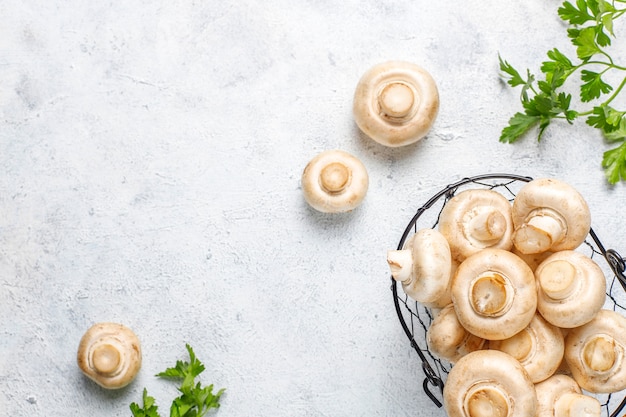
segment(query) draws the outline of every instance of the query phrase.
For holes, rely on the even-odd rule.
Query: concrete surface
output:
[[[607,186],[600,167],[601,153],[606,147],[596,132],[585,126],[550,128],[541,144],[530,138],[515,145],[498,144],[499,131],[518,107],[517,94],[498,79],[498,52],[516,66],[536,71],[547,50],[555,46],[571,51],[556,12],[558,1],[324,1],[88,1],[0,0],[0,395],[0,414],[16,416],[130,416],[129,406],[146,386],[166,414],[175,392],[173,385],[152,376],[185,356],[184,343],[190,343],[208,367],[201,380],[227,389],[218,416],[443,416],[421,392],[422,370],[395,316],[385,258],[416,209],[440,188],[465,176],[491,172],[557,177],[572,183],[590,202],[594,227],[607,246],[626,252],[624,185]],[[432,133],[418,144],[400,149],[383,148],[360,134],[351,116],[352,93],[360,75],[373,64],[391,59],[404,59],[425,66],[438,82],[442,106]],[[143,341],[144,365],[137,379],[125,389],[108,393],[82,376],[75,363],[76,348],[83,331],[97,321],[117,321],[132,327]],[[303,167],[316,153],[336,147],[358,155],[370,171],[370,190],[363,205],[347,215],[325,215],[311,210],[303,200],[299,181]]]

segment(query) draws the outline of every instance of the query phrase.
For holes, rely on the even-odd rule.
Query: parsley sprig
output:
[[[586,118],[586,123],[600,130],[607,142],[616,146],[603,154],[602,165],[609,183],[614,184],[622,180],[626,181],[626,109],[615,109],[612,104],[626,84],[626,67],[616,63],[608,51],[614,36],[614,21],[626,13],[626,8],[619,7],[626,4],[626,0],[576,0],[575,2],[565,1],[558,10],[559,17],[568,24],[567,35],[576,50],[576,60],[571,59],[556,48],[547,52],[547,60],[542,63],[540,70],[544,77],[540,79],[529,70],[523,75],[499,55],[500,70],[510,87],[521,87],[520,100],[524,111],[516,112],[501,133],[500,142],[514,143],[532,128],[538,127],[537,139],[541,140],[543,133],[553,120],[560,119],[572,124],[576,118]],[[565,90],[564,83],[575,74],[579,75],[579,97],[583,104],[589,103],[589,109],[579,110],[571,108],[572,95]],[[610,84],[609,79],[622,79],[616,87]]]
[[[170,417],[204,417],[211,409],[220,408],[220,398],[225,389],[220,389],[217,393],[213,394],[213,384],[204,387],[200,382],[196,382],[196,378],[205,370],[204,364],[198,360],[192,348],[187,343],[186,348],[189,355],[189,362],[180,360],[177,361],[175,366],[167,369],[155,376],[177,382],[181,385],[178,388],[180,395],[173,400],[170,409]],[[147,394],[147,389],[143,389],[143,408],[136,403],[132,403],[130,407],[133,417],[161,417],[158,411],[158,407],[155,403],[155,399]]]

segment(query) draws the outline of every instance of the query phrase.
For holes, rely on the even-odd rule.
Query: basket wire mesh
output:
[[[391,277],[391,288],[396,311],[403,329],[420,360],[422,369],[425,376],[422,387],[425,393],[437,407],[442,407],[442,394],[445,382],[452,365],[436,357],[428,348],[426,341],[426,333],[434,317],[433,311],[408,297],[402,289],[401,285]],[[519,188],[534,178],[510,174],[486,174],[466,178],[445,187],[429,199],[415,214],[406,227],[399,242],[397,249],[403,249],[406,240],[420,229],[428,227],[435,228],[438,224],[441,211],[447,202],[460,191],[472,188],[490,189],[500,192],[512,202]],[[626,269],[625,260],[614,249],[606,249],[592,228],[586,240],[579,250],[584,251],[598,263],[607,277],[607,297],[604,308],[611,309],[626,315],[626,277],[624,273]],[[602,395],[593,395],[599,400],[606,415],[610,417],[616,417],[626,406],[626,396],[624,392]],[[603,263],[597,260],[604,259]]]

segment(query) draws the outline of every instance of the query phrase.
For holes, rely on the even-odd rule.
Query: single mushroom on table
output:
[[[457,362],[462,357],[471,352],[486,348],[487,341],[468,332],[459,322],[453,305],[449,304],[448,306],[444,307],[434,319],[427,330],[426,337],[426,341],[430,352],[440,359],[447,361],[453,364]]]
[[[624,359],[626,348],[626,317],[615,311],[603,309],[599,311],[591,321],[579,327],[570,330],[565,340],[565,359],[573,377],[581,388],[593,393],[612,393],[626,389],[626,366]]]
[[[533,383],[538,383],[548,378],[554,374],[559,367],[563,359],[564,351],[564,338],[561,329],[548,323],[540,314],[535,314],[528,326],[523,330],[508,339],[489,341],[489,349],[499,350],[509,354],[519,361],[529,375]]]
[[[353,112],[356,123],[365,134],[375,141],[385,146],[396,147],[408,145],[416,142],[425,136],[430,130],[437,116],[439,109],[439,95],[435,81],[431,75],[421,67],[413,63],[402,61],[388,61],[374,66],[363,74],[357,85],[353,102]]]
[[[448,417],[534,417],[537,407],[537,398],[533,384],[525,370],[515,358],[503,352],[495,350],[479,350],[463,356],[452,368],[447,378],[443,391],[443,399],[444,407]]]
[[[140,342],[134,332],[122,324],[107,322],[95,324],[87,330],[80,340],[77,355],[77,363],[82,372],[89,378],[104,388],[111,389],[118,389],[126,386],[135,378],[141,366],[142,359]]]
[[[538,289],[538,310],[547,321],[561,328],[572,328],[580,326],[590,321],[603,306],[606,299],[606,279],[602,270],[591,258],[582,253],[571,250],[563,250],[550,255],[534,270]]]
[[[530,181],[521,188],[513,201],[512,216],[514,227],[513,242],[516,249],[525,254],[541,253],[547,251],[557,252],[563,250],[571,250],[576,248],[584,241],[590,230],[591,218],[589,207],[581,194],[570,185],[562,181],[550,178],[543,178]]]
[[[352,210],[361,204],[367,193],[369,182],[367,170],[361,161],[350,153],[340,150],[327,150],[318,154],[306,165],[301,178],[301,183],[304,197],[309,205],[320,212],[331,213],[347,212]]]
[[[451,286],[451,296],[459,321],[471,333],[484,339],[495,340],[507,339],[527,327],[536,313],[537,299],[535,277],[529,266],[517,256],[510,252],[502,249],[485,249],[469,257],[460,264],[453,278]]]
[[[556,374],[539,383],[535,384],[535,388],[538,402],[537,413],[535,417],[601,417],[602,407],[599,401],[594,397],[582,393],[581,389],[574,379],[566,375],[560,374]]]
[[[501,194],[495,191],[486,189],[468,189],[457,194],[446,203],[441,212],[439,219],[438,229],[445,236],[449,243],[453,258],[460,261],[475,253],[487,248],[494,248],[508,250],[512,248],[513,223],[511,216],[511,203]]]
[[[402,250],[388,250],[387,259],[392,275],[395,280],[401,283],[405,293],[417,302],[433,303],[446,295],[451,274],[452,264],[449,245],[444,236],[434,229],[424,228],[415,233],[407,242]]]

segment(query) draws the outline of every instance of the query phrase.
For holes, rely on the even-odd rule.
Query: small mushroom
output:
[[[327,150],[316,155],[306,166],[302,174],[301,183],[305,199],[311,207],[321,212],[330,213],[346,212],[354,209],[364,200],[369,184],[369,178],[366,168],[358,158],[342,150]]]
[[[441,310],[431,323],[427,330],[426,337],[426,341],[430,352],[439,358],[454,364],[462,357],[471,352],[482,349],[487,345],[485,340],[469,333],[459,322],[453,305],[450,304]]]
[[[500,249],[485,249],[467,258],[459,265],[451,285],[451,295],[459,321],[471,333],[484,339],[495,340],[507,339],[526,328],[536,313],[537,297],[535,279],[532,271],[526,263],[511,252]]]
[[[526,254],[576,249],[583,242],[590,230],[591,217],[588,205],[580,193],[568,184],[559,180],[547,178],[533,180],[524,185],[519,191],[513,202],[512,215],[514,226],[513,243],[520,252]]]
[[[538,310],[547,321],[561,328],[572,328],[580,326],[591,320],[602,307],[606,299],[606,279],[602,270],[592,259],[582,253],[570,250],[565,250],[554,253],[548,257],[536,268],[535,273],[538,290]]]
[[[421,302],[435,302],[446,294],[451,274],[452,262],[448,243],[443,235],[434,229],[424,228],[415,233],[402,250],[389,250],[387,256],[387,261],[390,267],[393,278],[401,283],[406,294],[416,301]]]
[[[560,374],[555,374],[549,378],[535,385],[538,404],[536,417],[601,417],[602,407],[600,403],[596,398],[583,394],[579,386],[574,379],[568,376]]]
[[[480,350],[466,354],[454,365],[449,374],[443,390],[443,400],[445,411],[449,417],[534,417],[537,407],[537,398],[533,384],[525,370],[515,358],[503,352],[495,350]]]
[[[507,339],[491,341],[489,343],[489,349],[499,350],[509,354],[519,361],[527,372],[534,384],[542,381],[554,374],[559,367],[562,361],[564,353],[564,338],[561,330],[557,327],[550,324],[538,314],[535,315],[529,325],[522,331]]]
[[[122,324],[108,322],[96,323],[87,330],[80,340],[77,355],[78,366],[85,375],[102,387],[109,389],[117,389],[128,385],[136,376],[141,366],[142,357],[140,343],[134,332]]]
[[[401,61],[389,61],[374,66],[363,74],[357,85],[353,102],[353,112],[356,123],[365,134],[380,144],[391,147],[405,146],[416,142],[425,136],[430,130],[437,116],[439,108],[439,95],[435,81],[429,73],[419,66],[412,63]]]
[[[603,309],[599,311],[591,321],[582,326],[570,330],[565,340],[565,359],[571,371],[573,377],[581,388],[593,393],[609,393],[616,392],[626,389],[626,365],[623,360],[626,348],[626,318],[615,311]]]
[[[511,214],[511,203],[501,194],[495,191],[486,189],[468,189],[459,193],[449,200],[443,208],[439,218],[438,229],[446,238],[449,242],[453,258],[461,262],[469,256],[483,249],[490,248],[509,250],[513,245],[512,241],[513,225]]]

